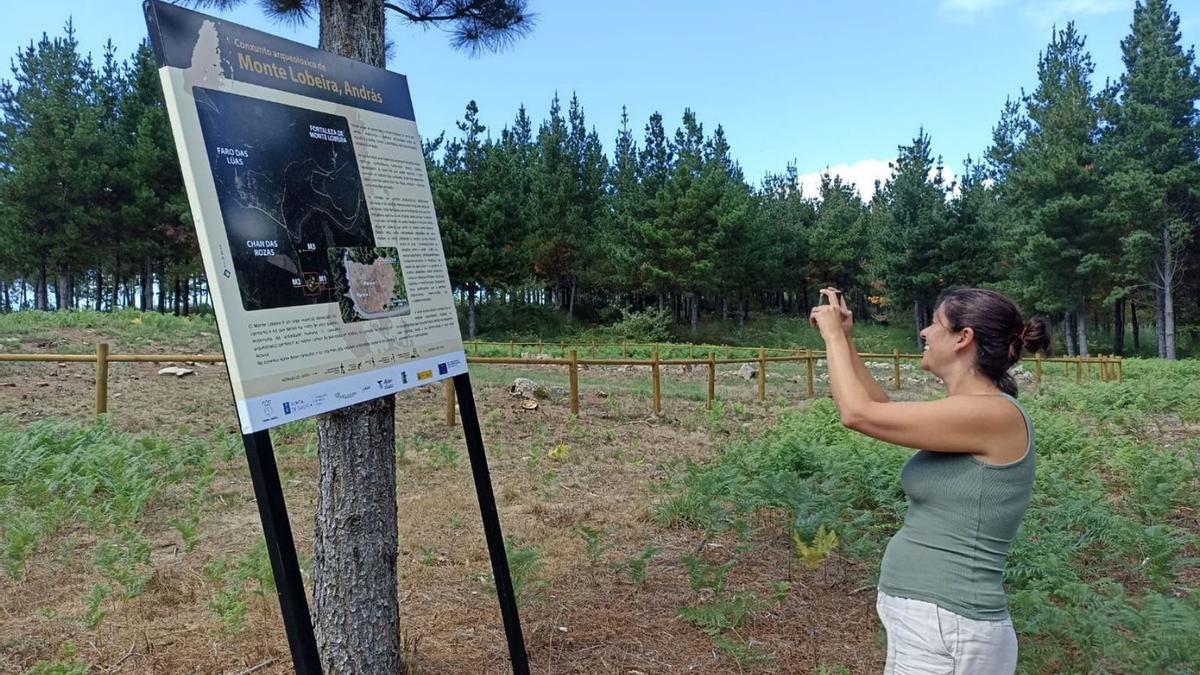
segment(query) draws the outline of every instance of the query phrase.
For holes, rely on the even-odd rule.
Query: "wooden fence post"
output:
[[[901,390],[901,380],[900,357],[898,348],[894,348],[893,355],[893,385],[895,390]]]
[[[578,369],[577,350],[573,349],[570,351],[569,380],[569,386],[571,413],[577,417],[579,413]]]
[[[712,411],[715,397],[715,370],[716,366],[714,353],[710,350],[709,354],[707,392],[707,409]]]
[[[1082,380],[1082,357],[1076,356],[1075,362],[1076,368],[1076,384],[1080,384]]]
[[[474,353],[477,357],[479,354],[479,340],[475,340],[474,343]]]
[[[810,400],[814,397],[814,363],[813,354],[811,348],[806,348],[806,355],[807,387],[807,395]]]
[[[446,417],[446,425],[453,427],[456,423],[455,415],[456,401],[456,394],[453,379],[445,379]]]
[[[96,345],[95,410],[97,416],[107,412],[107,384],[108,362],[109,345],[106,343],[99,343]]]
[[[765,347],[760,347],[759,356],[759,370],[758,393],[758,400],[761,402],[765,401],[766,397],[766,351]]]
[[[1043,366],[1042,361],[1042,356],[1041,352],[1035,353],[1035,384],[1040,387],[1042,379],[1042,370]]]
[[[1117,359],[1117,382],[1122,384],[1123,380],[1123,357],[1119,356]]]
[[[1070,357],[1063,357],[1064,371],[1064,377],[1069,377],[1070,373],[1069,369],[1070,365]]]
[[[661,378],[659,364],[659,353],[656,349],[652,354],[652,401],[653,411],[656,416],[661,415]]]
[[[543,342],[541,338],[539,338],[538,343],[537,349],[539,350],[537,352],[540,356],[543,352]]]
[[[509,347],[509,356],[514,358],[515,354],[515,348],[514,343],[510,340]]]

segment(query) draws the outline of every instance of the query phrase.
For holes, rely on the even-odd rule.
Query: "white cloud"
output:
[[[827,174],[840,176],[844,182],[849,182],[855,185],[864,201],[869,201],[874,194],[874,185],[875,181],[885,182],[892,172],[888,160],[866,159],[850,164],[839,164],[827,167],[822,171],[798,175],[798,183],[802,189],[802,194],[807,197],[815,197],[819,195],[822,174]]]
[[[1050,0],[1041,2],[1031,2],[1026,5],[1024,12],[1038,28],[1047,28],[1054,25],[1061,27],[1067,22],[1086,16],[1106,14],[1117,11],[1132,11],[1130,3],[1125,0]]]
[[[1127,0],[1017,0],[1015,10],[1026,16],[1037,29],[1045,29],[1055,25],[1062,26],[1068,21],[1088,16],[1100,15],[1118,11],[1131,11],[1131,3]],[[966,24],[974,23],[1007,5],[1014,4],[1013,0],[940,0],[937,9],[939,15],[948,21]]]
[[[954,21],[964,23],[970,23],[1006,4],[1009,0],[941,0],[938,6],[938,11],[945,17]]]
[[[797,183],[801,186],[803,195],[807,198],[815,198],[819,196],[822,175],[829,174],[841,177],[844,182],[853,183],[864,202],[869,202],[875,194],[875,182],[885,183],[892,176],[892,170],[889,165],[889,160],[865,159],[849,164],[839,164],[826,167],[823,171],[801,174],[797,177]],[[954,171],[945,166],[942,173],[944,181],[948,184],[956,180]]]

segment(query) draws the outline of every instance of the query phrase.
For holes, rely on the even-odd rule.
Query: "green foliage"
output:
[[[797,530],[792,532],[792,538],[795,557],[801,560],[809,570],[815,570],[828,555],[837,548],[838,540],[836,533],[831,529],[827,530],[823,523],[818,529],[811,543],[807,543]]]
[[[756,612],[768,609],[770,604],[758,598],[756,594],[748,592],[725,594],[721,592],[708,600],[677,610],[677,616],[695,625],[708,635],[719,650],[734,659],[738,665],[769,660],[769,656],[742,636],[739,631],[747,619]]]
[[[168,314],[123,309],[110,312],[80,311],[36,312],[14,312],[0,315],[0,344],[23,341],[45,343],[44,350],[56,353],[94,353],[95,345],[75,340],[63,340],[60,335],[67,330],[77,330],[94,333],[110,343],[112,351],[137,352],[163,350],[190,350],[203,353],[220,353],[220,345],[215,322],[211,316],[178,317]]]
[[[38,661],[25,675],[88,675],[91,671],[91,666],[78,660],[76,648],[72,642],[66,641],[60,646],[61,660],[49,661]]]
[[[643,550],[636,556],[627,559],[618,564],[618,568],[624,570],[637,588],[643,588],[647,582],[647,573],[648,563],[662,550],[658,547],[648,543]]]
[[[97,562],[110,578],[124,586],[126,595],[136,595],[145,583],[149,545],[134,526],[149,505],[162,502],[171,486],[194,481],[193,495],[189,509],[198,509],[207,485],[211,482],[211,447],[199,441],[136,436],[116,431],[102,421],[88,425],[65,422],[38,422],[22,427],[0,418],[0,463],[0,562],[11,577],[21,578],[26,562],[40,543],[75,522],[104,538],[97,549]],[[185,530],[193,525],[180,521]]]
[[[677,610],[677,616],[695,625],[711,637],[715,637],[724,632],[738,629],[752,613],[763,609],[767,606],[753,593],[735,593],[730,595],[716,598]]]
[[[95,584],[88,595],[84,598],[85,608],[85,612],[81,619],[81,623],[88,628],[94,628],[102,621],[106,614],[101,608],[103,601],[107,598],[110,591],[110,587],[102,584]]]
[[[460,464],[460,456],[458,450],[448,442],[440,441],[433,444],[429,451],[431,464],[432,468],[436,471],[444,468],[448,468],[452,471],[457,471]]]
[[[669,312],[655,308],[650,308],[645,310],[631,312],[627,310],[622,310],[620,320],[605,329],[598,337],[612,342],[627,341],[644,343],[667,342],[672,339],[673,318]]]
[[[585,544],[585,553],[593,569],[599,566],[603,555],[614,548],[615,543],[603,541],[612,533],[608,530],[602,530],[580,524],[575,529]]]
[[[251,549],[232,560],[225,558],[217,559],[205,567],[205,574],[218,590],[208,605],[218,616],[227,632],[236,633],[242,629],[247,608],[247,599],[251,596],[266,597],[275,593],[275,584],[265,541],[260,539]]]
[[[1037,477],[1031,502],[1009,555],[1005,580],[1010,610],[1023,641],[1020,669],[1032,672],[1076,671],[1102,668],[1112,672],[1190,672],[1200,665],[1200,594],[1184,590],[1200,537],[1178,525],[1180,515],[1200,508],[1195,486],[1200,479],[1200,445],[1193,438],[1155,444],[1146,440],[1154,424],[1177,425],[1190,416],[1195,364],[1129,361],[1124,386],[1113,383],[1045,385],[1043,395],[1022,397],[1034,420],[1038,447]],[[734,528],[754,514],[784,514],[814,562],[837,545],[845,557],[879,563],[886,542],[902,523],[907,504],[899,482],[900,468],[911,452],[844,430],[831,401],[819,400],[803,411],[786,415],[779,425],[758,437],[729,444],[715,463],[689,466],[674,478],[656,516],[662,524],[718,531]],[[727,625],[738,616],[721,605],[687,615],[709,626]]]
[[[124,589],[124,597],[131,598],[141,594],[154,573],[150,565],[150,544],[140,532],[128,527],[121,527],[115,536],[104,541],[98,546],[95,561],[97,567],[107,579],[121,585]]]
[[[707,564],[699,555],[683,555],[682,562],[685,570],[688,574],[692,589],[696,591],[708,590],[715,594],[723,594],[725,587],[725,580],[728,573],[736,563],[734,559],[720,565]]]
[[[543,564],[539,551],[533,546],[521,546],[514,538],[506,538],[505,545],[511,583],[517,606],[526,607],[541,601],[541,592],[548,583],[542,578]],[[493,581],[486,585],[486,589],[494,595],[497,589]]]

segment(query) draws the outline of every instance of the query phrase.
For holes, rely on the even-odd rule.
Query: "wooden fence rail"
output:
[[[807,397],[813,399],[816,361],[824,358],[824,351],[758,347],[756,355],[740,358],[728,356],[735,349],[750,351],[755,349],[712,345],[670,345],[678,349],[687,346],[690,355],[694,355],[699,347],[707,349],[703,356],[684,359],[662,359],[657,344],[648,359],[624,358],[594,358],[598,348],[613,348],[617,345],[598,345],[594,342],[589,345],[593,358],[579,358],[577,346],[560,343],[565,358],[538,358],[469,356],[468,363],[505,365],[562,366],[568,369],[570,409],[572,414],[579,415],[579,395],[578,372],[581,366],[642,366],[650,368],[653,413],[662,415],[661,386],[661,369],[665,366],[705,366],[707,370],[706,408],[711,410],[715,399],[715,377],[717,365],[756,364],[757,397],[760,402],[766,400],[766,375],[768,363],[804,363]],[[107,412],[108,365],[115,362],[163,363],[172,362],[219,363],[225,360],[221,355],[154,354],[150,355],[110,354],[108,343],[98,343],[94,354],[24,354],[0,353],[0,362],[88,362],[96,364],[95,409],[97,415]],[[1043,365],[1049,363],[1063,363],[1065,377],[1069,377],[1074,363],[1076,384],[1096,373],[1101,381],[1123,381],[1123,358],[1114,356],[1044,358],[1039,354],[1033,358],[1035,383],[1040,386],[1043,376]],[[892,389],[901,390],[901,360],[921,360],[921,354],[901,354],[898,349],[890,353],[859,353],[863,359],[877,361],[886,360],[892,363]],[[446,380],[446,418],[449,425],[455,425],[455,398],[452,381]],[[510,355],[517,344],[542,347],[542,343],[489,343],[501,347],[509,347]],[[623,354],[628,354],[629,343],[622,343]],[[471,342],[478,354],[481,342]],[[719,351],[725,351],[726,358],[717,358]],[[783,354],[772,357],[768,353]]]

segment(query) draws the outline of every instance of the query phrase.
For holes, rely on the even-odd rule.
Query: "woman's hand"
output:
[[[815,306],[810,313],[810,324],[820,330],[822,337],[827,339],[840,333],[849,336],[853,328],[853,316],[851,311],[847,309],[839,291],[831,287],[827,287],[820,290],[821,295],[828,300],[829,304]]]

